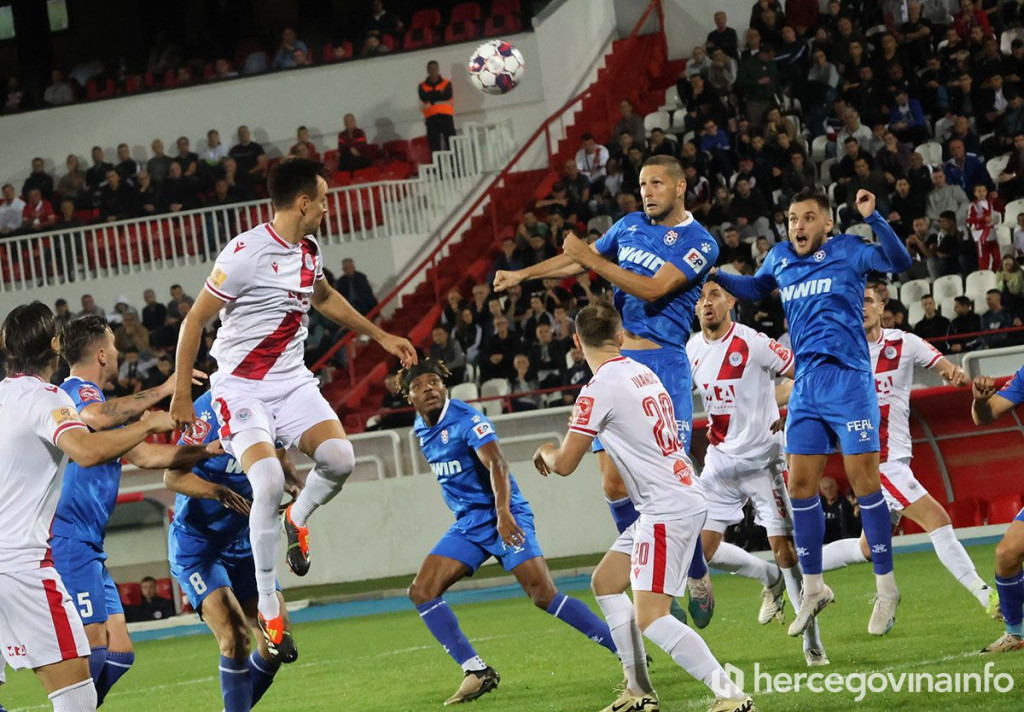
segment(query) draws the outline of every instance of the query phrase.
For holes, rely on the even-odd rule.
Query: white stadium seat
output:
[[[920,153],[925,158],[925,162],[934,166],[938,166],[942,164],[942,147],[940,143],[934,142],[928,142],[918,146],[914,151]]]
[[[476,384],[469,382],[457,384],[450,389],[450,397],[459,400],[465,401],[474,400],[479,397],[479,392]]]
[[[967,275],[965,282],[965,293],[974,293],[979,292],[983,293],[990,289],[996,288],[997,278],[996,273],[990,270],[978,270]]]
[[[936,301],[941,301],[947,298],[958,296],[964,293],[962,278],[958,275],[946,275],[935,280],[932,286],[932,291]]]
[[[507,396],[510,392],[510,385],[507,379],[496,378],[485,381],[480,388],[480,398],[488,398],[498,396]],[[491,417],[502,414],[504,401],[500,399],[493,399],[495,400],[483,401],[479,404],[485,415]]]
[[[1024,199],[1017,199],[1006,204],[1004,212],[1004,217],[1003,222],[1008,225],[1013,229],[1017,224],[1017,218],[1020,213],[1024,213]]]
[[[827,146],[829,142],[827,136],[823,135],[815,137],[811,144],[811,148],[810,157],[813,162],[819,163],[825,160]]]
[[[904,303],[908,310],[907,324],[911,329],[920,321],[924,318],[924,311],[919,301],[918,302]]]
[[[941,315],[951,320],[956,316],[954,308],[954,303],[955,297],[948,297],[941,300],[937,300],[938,307]]]
[[[986,162],[986,167],[993,181],[997,180],[999,175],[1005,168],[1009,159],[1009,155],[1003,155],[991,159]]]
[[[904,283],[900,289],[899,296],[900,301],[909,308],[911,304],[919,304],[921,297],[931,291],[931,285],[927,279],[916,279]]]
[[[657,111],[646,115],[644,119],[644,126],[648,137],[654,128],[660,128],[667,132],[671,126],[671,117],[667,111]]]

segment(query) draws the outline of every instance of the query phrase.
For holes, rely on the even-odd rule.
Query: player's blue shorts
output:
[[[86,542],[54,535],[50,543],[54,564],[79,612],[84,625],[105,623],[111,615],[124,613],[117,587],[105,565],[106,555],[101,548]]]
[[[623,350],[622,354],[650,368],[659,378],[665,386],[674,408],[680,439],[687,454],[690,450],[693,411],[692,390],[692,380],[689,360],[685,350],[663,347],[659,349],[633,350]],[[595,437],[592,446],[592,452],[602,452],[604,448],[599,439]]]
[[[527,537],[521,546],[507,547],[497,532],[497,523],[495,511],[489,508],[470,511],[458,519],[440,539],[430,553],[459,561],[468,568],[471,576],[491,556],[495,557],[506,571],[510,571],[526,561],[543,555],[536,537],[532,511],[524,506],[512,509],[515,520]]]
[[[878,428],[881,420],[873,373],[849,369],[831,362],[825,362],[814,367],[796,379],[789,403],[786,430],[786,452],[790,454],[810,455],[831,454],[838,443],[844,456],[880,451]]]
[[[172,526],[170,531],[168,544],[172,575],[176,578],[193,608],[201,614],[202,603],[210,593],[220,588],[230,588],[239,602],[243,604],[258,597],[254,561],[248,538],[241,539],[224,547],[214,547],[205,539],[192,535],[184,529]]]

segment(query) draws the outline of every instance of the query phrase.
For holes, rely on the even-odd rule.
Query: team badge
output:
[[[884,350],[884,356],[887,360],[891,360],[895,358],[897,354],[896,348],[891,345],[887,345]]]
[[[819,250],[813,254],[813,259],[817,262],[821,262],[825,260],[826,254],[824,250]]]
[[[729,355],[729,362],[731,366],[735,367],[739,366],[742,362],[743,358],[741,353],[737,352],[734,352]]]
[[[443,429],[441,433],[441,439],[443,444],[447,444],[449,441],[449,432],[447,429]]]
[[[314,266],[313,256],[309,253],[305,253],[303,257],[303,263],[306,270],[313,270]]]
[[[248,421],[251,417],[251,413],[249,409],[242,409],[238,411],[236,416],[239,421],[244,422]]]
[[[674,230],[669,230],[664,236],[664,245],[670,246],[674,244],[678,239],[678,233]]]
[[[581,396],[576,399],[575,410],[573,417],[573,423],[578,426],[584,426],[589,424],[594,402],[593,397]]]
[[[211,429],[210,425],[206,420],[200,419],[194,419],[193,424],[192,431],[182,436],[183,441],[189,445],[202,445]]]
[[[78,396],[80,401],[84,403],[95,401],[102,401],[104,400],[102,395],[97,388],[91,385],[83,385],[78,390]]]
[[[706,242],[703,242],[700,249],[703,253],[708,254],[711,250],[712,249],[710,243]]]

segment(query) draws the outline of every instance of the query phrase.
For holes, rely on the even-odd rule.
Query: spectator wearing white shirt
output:
[[[218,165],[222,159],[228,155],[228,148],[221,142],[218,130],[210,129],[207,135],[207,146],[203,151],[200,158],[207,164],[212,167]]]
[[[843,115],[844,126],[837,134],[835,144],[830,144],[830,148],[843,146],[847,137],[852,137],[857,140],[859,145],[866,148],[875,140],[871,129],[861,123],[859,114],[854,108],[847,108]]]
[[[1024,212],[1022,212],[1017,215],[1016,221],[1018,226],[1014,229],[1013,236],[1013,244],[1015,255],[1019,258],[1024,256]]]
[[[8,234],[21,228],[23,220],[23,212],[26,205],[24,201],[16,195],[14,186],[10,184],[5,184],[2,188],[3,201],[0,204],[0,234]]]
[[[588,132],[582,135],[583,146],[576,152],[575,161],[580,172],[587,177],[593,187],[600,182],[603,186],[603,180],[606,175],[606,166],[609,159],[609,153],[606,147],[596,142],[593,135]]]

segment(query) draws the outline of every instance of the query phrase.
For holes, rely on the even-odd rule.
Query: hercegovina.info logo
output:
[[[772,673],[762,669],[760,663],[755,663],[752,677],[731,663],[724,666],[725,673],[735,684],[749,694],[795,693],[808,691],[812,693],[851,693],[857,702],[864,700],[867,695],[893,692],[926,693],[1009,693],[1014,687],[1014,681],[1009,673],[994,671],[995,662],[986,662],[983,672],[936,673],[932,672],[854,672],[850,673],[824,672]]]

